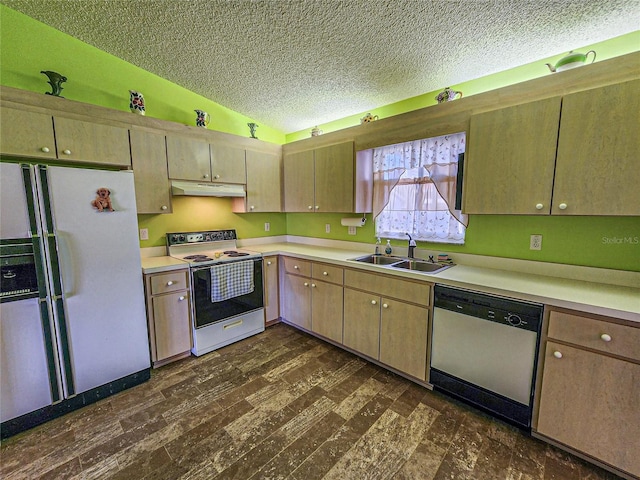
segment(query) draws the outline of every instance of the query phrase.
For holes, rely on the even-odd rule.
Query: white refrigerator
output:
[[[0,166],[0,234],[3,262],[10,263],[9,243],[32,249],[37,280],[37,292],[3,290],[0,307],[0,432],[4,438],[109,395],[146,381],[150,375],[150,358],[139,247],[133,173],[126,171],[110,171],[2,162]],[[97,190],[108,189],[108,203],[104,197],[96,202]]]

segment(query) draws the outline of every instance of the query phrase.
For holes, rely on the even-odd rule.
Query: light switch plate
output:
[[[325,231],[326,233],[330,233],[331,231],[331,226],[328,222],[326,225],[325,223]]]
[[[267,232],[271,231],[270,230],[270,224],[269,222],[265,222],[264,226],[264,230]]]

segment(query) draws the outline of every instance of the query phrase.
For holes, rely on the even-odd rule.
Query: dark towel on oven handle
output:
[[[213,303],[248,294],[254,291],[254,282],[253,261],[249,260],[215,265],[211,267],[211,300]]]

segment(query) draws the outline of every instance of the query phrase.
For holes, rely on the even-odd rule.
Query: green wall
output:
[[[212,118],[209,129],[249,136],[246,124],[253,120],[86,44],[8,8],[0,4],[0,84],[43,93],[50,90],[40,70],[55,70],[70,78],[64,85],[63,97],[128,112],[128,89],[140,90],[145,95],[147,116],[193,125],[194,119],[193,108],[208,110]],[[640,271],[640,217],[581,217],[485,216],[471,216],[465,246],[448,246],[418,242],[418,247],[451,253],[459,252],[628,270]],[[369,214],[365,227],[357,228],[355,236],[347,235],[347,229],[339,224],[343,214],[302,213],[298,214],[235,214],[231,212],[231,199],[217,198],[177,197],[173,200],[173,213],[161,215],[139,215],[139,227],[149,229],[149,241],[141,241],[141,247],[165,245],[165,232],[234,227],[241,238],[288,234],[301,236],[371,243],[375,243],[373,223]],[[549,74],[544,62],[555,63],[560,56],[551,58],[452,87],[469,95]],[[640,48],[640,31],[591,46],[573,47],[579,51],[596,50],[600,60],[636,51]],[[372,110],[371,113],[386,117],[434,104],[435,91],[423,95]],[[309,136],[308,130],[286,134],[261,124],[257,134],[261,139],[280,144]],[[320,127],[326,132],[359,124],[364,112]],[[529,251],[529,234],[543,234],[542,251]],[[270,232],[264,230],[264,222],[270,222]],[[326,223],[331,224],[331,233],[325,233]],[[395,246],[405,242],[392,241]]]

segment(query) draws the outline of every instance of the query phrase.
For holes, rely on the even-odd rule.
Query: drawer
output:
[[[149,278],[150,290],[150,294],[154,295],[188,289],[188,270],[181,270],[179,271],[173,271],[165,273],[153,275]]]
[[[283,262],[285,269],[286,273],[288,273],[310,277],[311,275],[311,262],[309,261],[288,257],[284,257]]]
[[[343,284],[343,279],[344,269],[342,268],[331,265],[319,263],[312,263],[312,278],[329,282],[341,285]]]
[[[640,328],[628,326],[579,315],[555,311],[551,311],[549,321],[548,338],[554,339],[594,349],[600,351],[640,361]]]
[[[344,282],[346,286],[380,295],[410,302],[420,305],[427,306],[430,304],[430,296],[431,284],[423,282],[404,280],[394,277],[377,274],[372,274],[354,270],[346,269],[344,276]]]

